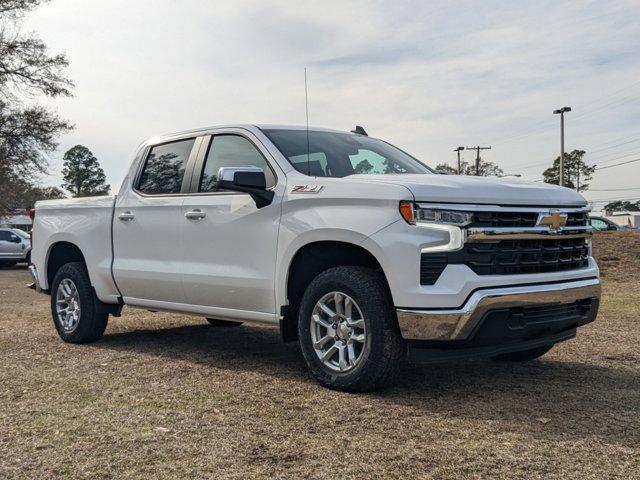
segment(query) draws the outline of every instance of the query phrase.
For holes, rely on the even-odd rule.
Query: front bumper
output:
[[[524,318],[518,318],[516,310],[514,318],[509,317],[508,332],[509,339],[531,340],[532,335],[540,331],[540,325],[546,323],[544,318],[537,319],[536,325],[528,325],[526,314],[530,310],[523,310],[530,307],[549,307],[551,312],[558,312],[554,308],[591,300],[588,310],[584,310],[582,315],[574,321],[570,318],[551,318],[549,323],[561,328],[581,325],[594,320],[597,314],[601,288],[598,277],[576,281],[546,284],[480,289],[472,293],[467,299],[462,307],[451,309],[417,309],[397,308],[398,322],[403,338],[411,342],[450,342],[461,344],[471,341],[485,320],[489,320],[490,314],[509,313],[520,308],[524,311]],[[511,335],[511,331],[517,332],[515,336]],[[550,331],[547,324],[545,330]]]

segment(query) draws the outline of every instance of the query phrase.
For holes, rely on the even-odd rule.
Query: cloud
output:
[[[77,131],[62,140],[62,149],[77,143],[88,145],[100,159],[112,184],[119,185],[136,145],[147,136],[199,126],[233,122],[304,123],[303,68],[308,66],[311,123],[345,129],[363,123],[369,132],[398,144],[431,164],[454,160],[453,148],[459,145],[491,144],[494,148],[485,156],[509,172],[537,179],[543,168],[530,165],[552,160],[558,153],[558,120],[551,110],[569,104],[575,109],[567,118],[567,148],[596,149],[609,140],[639,134],[636,120],[640,113],[640,84],[634,84],[640,73],[640,27],[638,2],[386,2],[303,1],[259,2],[158,1],[152,2],[57,0],[39,9],[30,19],[29,27],[36,29],[54,51],[66,51],[72,62],[71,75],[77,82],[76,99],[47,102],[77,125]],[[640,164],[598,172],[591,186],[598,189],[637,186]],[[633,143],[590,156],[595,162],[605,154],[633,153]],[[589,198],[604,199],[608,193],[592,193]]]

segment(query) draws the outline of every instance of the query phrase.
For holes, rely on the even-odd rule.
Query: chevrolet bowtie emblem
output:
[[[550,230],[555,231],[559,230],[566,225],[567,219],[567,213],[561,213],[558,211],[551,211],[547,214],[539,214],[537,226],[548,226]]]

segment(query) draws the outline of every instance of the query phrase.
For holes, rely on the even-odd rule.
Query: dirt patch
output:
[[[637,281],[640,279],[640,232],[628,231],[622,231],[620,232],[595,232],[593,240],[593,248],[594,256],[597,260],[600,268],[602,277],[616,282]]]
[[[0,270],[0,478],[113,478],[420,478],[621,479],[640,478],[640,311],[635,234],[596,235],[595,254],[620,257],[615,266],[604,265],[605,293],[598,321],[581,329],[576,339],[557,346],[539,361],[523,364],[468,362],[426,367],[408,366],[403,370],[397,386],[380,393],[365,395],[344,394],[320,388],[307,374],[296,345],[281,343],[276,329],[251,326],[227,329],[211,327],[201,318],[125,309],[121,319],[111,319],[103,340],[85,346],[62,344],[51,325],[48,298],[25,289],[26,269]]]

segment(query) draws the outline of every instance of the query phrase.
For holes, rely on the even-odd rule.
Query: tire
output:
[[[503,354],[491,358],[495,361],[516,362],[524,362],[533,360],[538,358],[544,355],[548,352],[553,348],[554,344],[550,345],[539,347],[533,349]]]
[[[31,263],[31,253],[29,252],[25,258],[25,263],[28,265],[32,264]]]
[[[243,322],[233,321],[221,320],[210,318],[206,318],[207,322],[212,326],[219,327],[237,327],[243,324]]]
[[[108,313],[103,309],[92,288],[85,265],[81,262],[72,262],[64,265],[57,271],[51,286],[51,306],[52,316],[55,328],[62,340],[69,343],[88,343],[99,339],[104,333],[108,320]],[[74,303],[79,305],[79,315],[75,315],[76,320],[70,320],[66,325],[61,315],[57,310],[58,306],[66,308],[72,306],[65,300],[59,305],[58,301],[63,294],[60,290],[60,286],[63,282],[73,292],[73,286],[77,292]]]
[[[353,392],[369,391],[383,388],[394,382],[405,359],[407,348],[398,328],[394,307],[384,276],[370,269],[362,267],[336,267],[322,272],[308,286],[301,300],[298,321],[298,337],[303,356],[311,373],[320,384],[331,389]],[[353,313],[344,318],[337,316],[330,317],[326,310],[319,307],[321,301],[331,302],[337,291],[342,301],[334,300],[333,310],[347,312],[347,296]],[[335,353],[328,363],[322,361],[313,343],[323,328],[326,334],[322,336],[321,341],[330,338],[319,348],[328,350],[319,354],[328,354],[331,348]],[[337,328],[331,330],[311,318],[320,315],[323,322],[333,321]],[[352,363],[351,354],[358,357]],[[346,352],[341,357],[340,350]],[[335,308],[339,302],[341,307]]]

